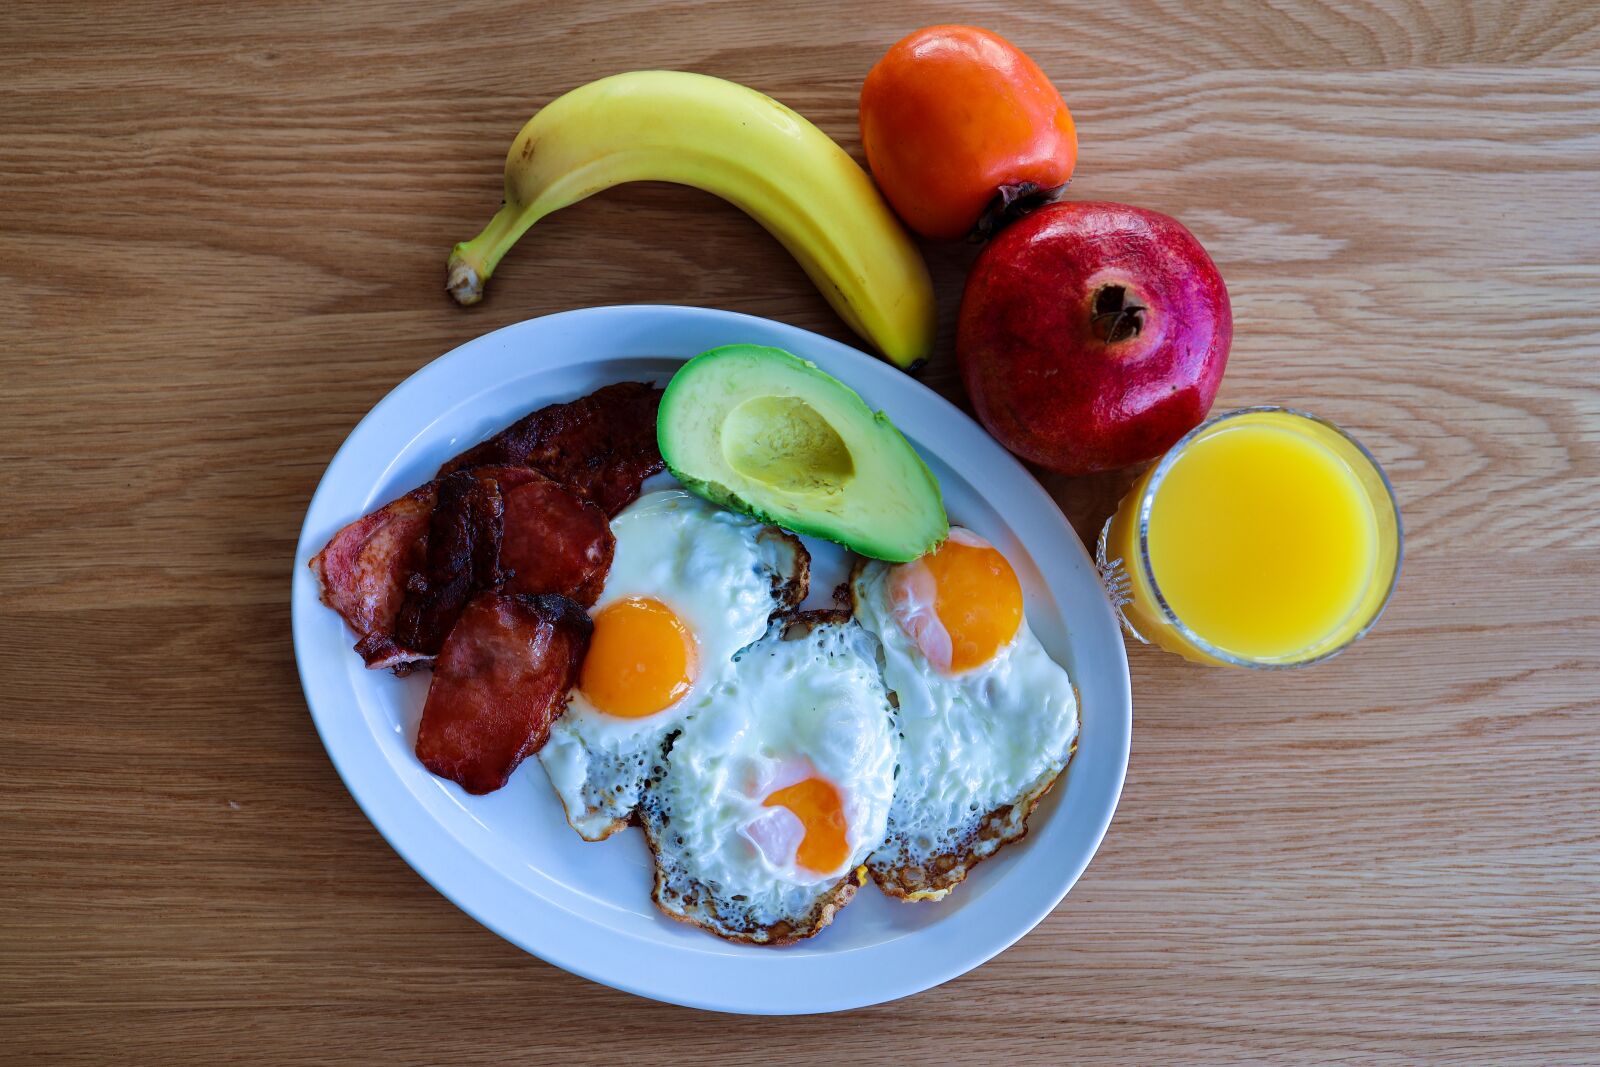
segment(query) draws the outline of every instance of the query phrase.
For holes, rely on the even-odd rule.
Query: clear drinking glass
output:
[[[1264,669],[1300,667],[1331,658],[1365,634],[1381,615],[1398,580],[1403,554],[1403,529],[1393,490],[1380,465],[1360,443],[1329,421],[1285,407],[1252,407],[1213,416],[1188,434],[1134,484],[1100,533],[1097,554],[1103,580],[1129,635],[1200,663]]]

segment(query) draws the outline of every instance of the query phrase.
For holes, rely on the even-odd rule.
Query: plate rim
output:
[[[401,827],[397,806],[420,805],[395,774],[360,775],[353,726],[361,717],[345,714],[344,724],[319,707],[323,679],[316,678],[302,646],[312,607],[325,611],[313,592],[307,603],[307,561],[327,534],[315,520],[329,508],[335,473],[348,463],[370,427],[423,379],[525,333],[554,330],[592,320],[635,319],[667,325],[725,327],[731,338],[754,332],[809,359],[820,349],[849,369],[845,375],[832,365],[823,368],[848,382],[858,372],[888,391],[910,388],[968,437],[982,438],[983,463],[998,462],[1016,488],[1033,496],[1055,516],[1090,570],[1093,559],[1054,501],[1030,472],[953,403],[892,365],[835,340],[773,319],[722,310],[674,305],[621,304],[579,308],[526,319],[471,338],[409,373],[364,414],[331,457],[306,508],[291,572],[291,625],[297,670],[309,712],[330,759],[352,799],[388,844],[417,874],[472,919],[529,954],[576,975],[645,998],[703,1010],[743,1014],[812,1014],[847,1010],[900,999],[953,980],[1002,953],[1049,915],[1077,882],[1102,843],[1121,797],[1131,745],[1132,697],[1126,655],[1109,603],[1103,597],[1095,610],[1114,635],[1116,708],[1097,707],[1096,714],[1115,718],[1114,746],[1098,758],[1112,760],[1113,783],[1087,827],[1089,843],[1061,880],[1058,892],[1046,891],[1041,904],[1008,925],[1005,933],[976,946],[965,946],[940,967],[902,968],[899,974],[878,973],[855,983],[786,982],[776,998],[742,988],[738,997],[697,995],[691,984],[654,983],[593,964],[570,938],[534,936],[505,922],[508,906],[529,893],[492,867],[485,873],[497,880],[466,888],[457,873],[437,870],[441,853],[459,852],[481,865],[484,860],[430,816]],[[837,953],[783,958],[779,949],[755,969],[776,972],[775,962],[794,972],[826,971]],[[639,358],[637,354],[596,351],[594,361]],[[597,926],[585,919],[583,926],[604,930],[606,936],[636,940],[631,934]],[[672,946],[651,946],[671,956]],[[887,948],[915,936],[872,947]],[[796,989],[810,999],[794,1000]]]

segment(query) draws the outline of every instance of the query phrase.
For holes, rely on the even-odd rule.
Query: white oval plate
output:
[[[579,310],[527,321],[474,339],[427,365],[398,386],[360,422],[331,462],[308,509],[296,555],[292,597],[294,646],[309,707],[332,760],[363,811],[410,865],[450,900],[500,936],[553,964],[601,983],[657,1000],[728,1012],[786,1014],[838,1011],[903,997],[954,978],[1003,951],[1053,910],[1081,874],[1108,828],[1123,782],[1130,745],[1131,701],[1126,659],[1116,623],[1088,554],[1052,500],[1021,465],[948,401],[888,364],[799,328],[735,313],[669,306],[620,306]],[[730,944],[661,916],[650,902],[651,865],[641,833],[632,829],[601,844],[583,843],[571,830],[537,760],[528,760],[499,792],[474,798],[422,768],[412,747],[429,676],[425,671],[404,679],[364,669],[343,620],[321,604],[308,561],[341,526],[430,478],[444,460],[534,409],[624,379],[666,380],[686,358],[730,342],[776,345],[817,363],[889,415],[923,455],[941,483],[951,518],[992,540],[1012,562],[1024,585],[1029,621],[1052,656],[1068,667],[1082,695],[1082,727],[1078,751],[1065,778],[1032,816],[1029,837],[984,864],[944,903],[906,904],[889,900],[868,885],[817,938],[783,949]],[[825,599],[832,583],[821,574],[814,585]]]

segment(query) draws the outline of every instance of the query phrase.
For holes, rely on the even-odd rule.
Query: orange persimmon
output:
[[[1078,150],[1074,122],[1061,96],[1035,62],[1000,36],[974,26],[940,25],[920,29],[895,44],[865,77],[860,102],[860,125],[865,151],[876,183],[904,222],[926,238],[951,240],[975,233],[983,237],[1004,220],[1055,198],[1072,175]]]

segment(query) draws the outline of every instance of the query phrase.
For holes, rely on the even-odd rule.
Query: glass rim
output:
[[[1294,669],[1324,662],[1344,651],[1369,632],[1384,613],[1398,584],[1404,558],[1405,540],[1403,521],[1394,489],[1384,468],[1360,441],[1331,421],[1303,410],[1280,405],[1258,405],[1235,409],[1211,416],[1180,438],[1159,460],[1138,501],[1137,542],[1138,564],[1159,608],[1163,622],[1174,627],[1183,638],[1205,654],[1227,665],[1264,670]],[[1196,439],[1219,424],[1242,416],[1263,413],[1284,414],[1307,420],[1334,433],[1354,447],[1375,471],[1388,497],[1395,524],[1395,560],[1388,586],[1372,615],[1346,640],[1312,658],[1283,662],[1243,657],[1216,646],[1199,635],[1177,615],[1161,590],[1151,562],[1148,537],[1151,512],[1156,493],[1170,469]]]

